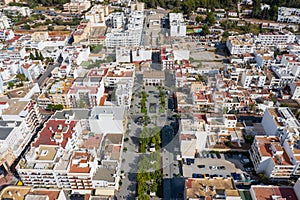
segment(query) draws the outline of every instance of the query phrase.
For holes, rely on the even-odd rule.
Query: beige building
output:
[[[75,31],[73,35],[74,41],[74,43],[78,43],[82,41],[87,41],[89,37],[90,30],[91,28],[90,21],[82,21],[78,26],[76,31]]]
[[[238,191],[235,187],[233,180],[230,178],[222,179],[224,178],[188,178],[185,182],[185,198],[183,199],[212,199],[241,200],[241,198]]]
[[[91,7],[91,2],[87,0],[72,0],[71,2],[64,4],[64,6],[63,7],[65,11],[72,12],[78,12],[80,13],[87,10]]]
[[[165,74],[163,71],[144,71],[143,74],[143,85],[146,86],[164,86]]]

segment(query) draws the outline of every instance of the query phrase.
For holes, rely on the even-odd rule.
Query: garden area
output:
[[[159,112],[162,113],[166,112],[165,111],[166,102],[165,97],[165,92],[163,88],[162,87],[158,87],[159,93],[160,104],[160,108]]]
[[[146,153],[147,149],[147,147],[153,145],[156,151],[160,149],[161,145],[161,140],[160,131],[161,131],[159,127],[154,127],[151,131],[151,129],[145,126],[140,134],[139,138],[140,146],[140,150],[142,153]]]
[[[153,152],[149,154],[151,155],[143,155],[138,163],[137,184],[138,185],[137,192],[137,196],[139,200],[150,200],[150,196],[155,196],[162,197],[162,183],[163,175],[161,170],[160,161],[160,153],[158,152]]]

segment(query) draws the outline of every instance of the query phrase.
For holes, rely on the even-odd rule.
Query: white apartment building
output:
[[[140,45],[141,39],[141,33],[139,30],[138,32],[134,31],[126,31],[124,32],[110,33],[106,34],[106,46],[112,48],[120,46],[137,47]]]
[[[181,13],[169,13],[170,32],[170,36],[173,37],[179,37],[186,36],[186,26],[183,18],[183,14]]]
[[[283,7],[279,7],[278,10],[278,15],[277,22],[289,23],[293,23],[300,24],[300,9],[298,8],[291,8]]]
[[[65,46],[61,54],[63,59],[66,60],[68,60],[72,63],[68,63],[70,64],[73,63],[77,65],[80,65],[83,61],[87,61],[89,57],[90,52],[90,48],[89,47],[79,46]]]
[[[2,119],[0,122],[0,129],[1,134],[0,141],[0,161],[0,166],[3,165],[7,168],[11,165],[15,158],[18,157],[31,138],[36,128],[41,122],[41,117],[36,103],[32,101],[28,102],[29,101],[5,100],[7,101],[2,100],[0,103],[0,115]]]
[[[6,29],[10,28],[11,23],[9,18],[8,17],[4,15],[0,15],[0,29]]]
[[[103,79],[100,80],[102,81],[97,84],[99,85],[93,86],[89,83],[81,82],[82,83],[74,82],[72,86],[69,90],[68,92],[68,96],[71,108],[77,108],[81,106],[81,104],[83,104],[87,107],[92,107],[101,105],[100,104],[100,99],[103,97],[104,93],[104,84]]]
[[[20,46],[12,45],[0,50],[0,61],[2,61],[6,59],[10,59],[14,61],[18,61],[25,58],[26,54],[26,51],[24,46]]]
[[[109,67],[107,74],[104,81],[106,87],[117,87],[118,83],[121,82],[127,82],[128,86],[132,89],[135,75],[135,66],[132,64],[123,64],[121,65],[113,64],[106,67]]]
[[[112,13],[108,16],[109,24],[112,29],[120,29],[124,26],[125,22],[125,17],[123,12],[116,12]]]
[[[78,12],[80,13],[87,10],[91,7],[91,2],[87,0],[72,0],[72,1],[63,5],[64,10],[70,12]]]
[[[226,46],[231,54],[233,55],[240,54],[249,53],[253,53],[256,47],[255,43],[255,39],[253,35],[247,34],[246,35],[230,36],[228,38],[226,42]]]
[[[7,6],[3,8],[3,12],[5,13],[17,15],[19,14],[23,16],[23,17],[30,16],[31,12],[31,9],[28,7],[11,6],[10,6]]]
[[[108,7],[107,5],[94,5],[91,10],[86,13],[85,14],[85,19],[90,21],[91,25],[91,27],[101,27],[105,26],[106,18],[108,15],[109,14]]]
[[[131,104],[132,92],[132,88],[130,88],[126,82],[120,82],[117,84],[117,88],[115,93],[115,97],[117,101],[117,105],[120,106],[122,105],[128,108],[129,108],[130,104]]]
[[[289,176],[296,175],[300,175],[300,163],[296,156],[293,151],[294,146],[290,147],[286,141],[281,142],[279,138],[273,136],[269,137],[263,136],[256,136],[254,141],[249,152],[250,153],[250,157],[253,163],[255,171],[258,173],[264,173],[270,178],[274,178],[287,179],[291,177]]]
[[[5,40],[10,40],[15,37],[14,32],[11,30],[3,29],[1,30],[0,31],[0,40],[7,41]]]
[[[285,32],[282,31],[278,32],[274,32],[264,33],[260,33],[258,36],[258,41],[264,46],[276,46],[282,44],[289,44],[295,42],[296,38],[296,36],[292,33],[287,31]]]
[[[292,95],[291,99],[300,99],[300,82],[294,82],[290,84],[291,91],[291,95]]]
[[[291,130],[300,128],[300,124],[293,114],[289,108],[284,107],[281,107],[277,108],[270,108],[266,109],[262,120],[262,125],[267,136],[280,136],[286,134],[286,132],[291,131]]]
[[[255,87],[264,87],[264,85],[266,81],[266,77],[263,72],[262,70],[253,68],[255,69],[246,69],[246,70],[242,72],[241,81],[241,83],[244,88]]]
[[[20,73],[24,74],[27,79],[32,82],[33,81],[35,80],[45,71],[44,66],[40,60],[35,60],[37,61],[22,62],[24,63],[20,64]]]
[[[125,20],[123,14],[124,13],[113,13],[109,16],[110,18],[110,22],[112,29],[110,33],[106,34],[106,46],[110,48],[119,47],[137,47],[140,45],[142,34],[143,25],[144,17],[143,12],[139,11],[133,11],[127,18],[127,24],[125,24]]]

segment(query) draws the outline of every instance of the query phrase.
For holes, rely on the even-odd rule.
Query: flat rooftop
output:
[[[3,109],[2,112],[3,115],[19,115],[21,111],[23,111],[25,107],[28,103],[30,101],[20,101],[13,99],[8,99],[4,100],[0,100],[2,101],[6,101],[9,105],[10,106],[6,109]]]

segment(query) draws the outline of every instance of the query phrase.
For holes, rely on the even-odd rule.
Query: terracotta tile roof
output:
[[[39,133],[37,138],[32,144],[33,147],[37,147],[42,144],[45,145],[57,145],[61,144],[61,147],[64,148],[69,140],[75,132],[73,129],[77,123],[76,121],[71,121],[67,125],[66,120],[49,120],[45,125],[44,127]],[[55,141],[55,135],[59,135],[63,137],[62,142]]]
[[[269,186],[252,186],[256,200],[269,200],[273,199],[273,196],[276,196],[284,198],[286,200],[297,200],[297,197],[292,187],[287,187]]]
[[[93,159],[89,153],[85,152],[75,152],[72,158],[69,171],[71,173],[89,173],[91,169],[88,163],[90,161]]]

